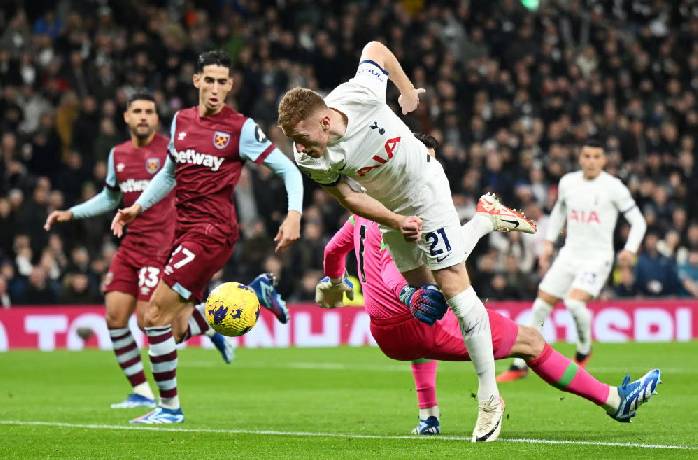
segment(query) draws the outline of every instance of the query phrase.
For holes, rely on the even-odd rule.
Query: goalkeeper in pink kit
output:
[[[379,226],[370,220],[353,215],[327,244],[324,254],[324,271],[326,276],[316,287],[316,300],[322,307],[340,307],[343,294],[352,290],[351,284],[344,276],[346,255],[353,250],[355,254],[366,310],[370,317],[372,334],[385,355],[396,360],[411,361],[419,405],[419,423],[412,433],[420,435],[440,434],[440,414],[436,396],[436,360],[466,361],[470,359],[463,338],[457,318],[447,307],[444,297],[435,285],[425,285],[419,288],[410,287],[397,269],[387,248],[383,243]],[[495,359],[514,356],[523,358],[531,369],[548,383],[564,391],[576,394],[604,408],[611,417],[620,422],[629,422],[639,406],[650,399],[660,381],[660,370],[653,369],[639,379],[631,382],[628,375],[617,388],[600,382],[587,371],[553,349],[535,328],[520,325],[492,310],[488,310]]]

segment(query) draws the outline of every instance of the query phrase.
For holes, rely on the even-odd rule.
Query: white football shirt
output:
[[[318,159],[294,150],[294,155],[298,168],[320,185],[335,185],[344,176],[351,178],[363,186],[368,194],[394,212],[406,215],[416,215],[424,219],[424,230],[431,230],[447,219],[459,221],[448,189],[448,180],[438,162],[428,157],[427,149],[386,103],[386,89],[389,75],[375,61],[365,60],[359,64],[355,77],[335,88],[324,100],[327,106],[343,113],[348,119],[345,135],[334,144],[329,145],[324,155]]]
[[[557,210],[566,221],[566,238],[563,250],[578,254],[601,255],[613,257],[613,237],[618,213],[625,213],[635,207],[636,205],[627,187],[617,178],[603,171],[598,177],[592,180],[584,179],[582,171],[575,171],[567,174],[560,179],[558,191],[558,200],[555,206]],[[554,241],[557,237],[561,226],[551,222],[546,235],[547,240]]]

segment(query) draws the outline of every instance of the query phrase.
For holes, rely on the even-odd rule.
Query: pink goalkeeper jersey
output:
[[[344,275],[346,255],[353,249],[357,260],[358,274],[365,302],[365,308],[370,317],[383,319],[409,313],[407,307],[399,301],[399,294],[401,290],[407,283],[395,265],[388,249],[383,243],[381,233],[377,223],[353,214],[325,247],[324,256],[324,273],[331,278],[339,278]]]

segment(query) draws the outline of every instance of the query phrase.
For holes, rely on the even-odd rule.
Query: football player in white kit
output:
[[[424,90],[414,87],[392,52],[381,43],[371,42],[364,47],[355,77],[332,91],[325,99],[310,89],[294,88],[285,94],[279,105],[279,125],[294,142],[295,160],[300,169],[331,194],[348,210],[378,223],[396,264],[411,286],[422,286],[435,282],[444,294],[448,305],[458,317],[465,342],[479,378],[479,411],[472,441],[493,441],[499,436],[505,406],[497,390],[490,325],[485,308],[470,284],[464,261],[479,239],[493,230],[535,232],[535,225],[521,214],[505,207],[490,195],[481,197],[476,215],[468,224],[469,232],[463,232],[452,198],[448,180],[440,163],[429,155],[426,148],[386,103],[387,80],[391,80],[401,92],[398,101],[404,114],[414,111]],[[335,297],[346,289],[341,278],[332,281],[322,295]],[[426,290],[411,288],[403,295],[406,304],[418,302]]]
[[[539,260],[542,268],[550,267],[539,286],[539,291],[532,308],[531,326],[535,326],[542,330],[544,322],[555,304],[561,299],[575,321],[578,335],[575,363],[585,366],[591,354],[591,314],[586,304],[600,293],[612,268],[614,256],[613,237],[618,213],[622,214],[631,225],[625,248],[618,253],[618,263],[625,265],[632,265],[646,229],[646,223],[626,186],[617,178],[602,170],[607,162],[602,145],[595,141],[589,141],[581,148],[579,160],[582,170],[569,173],[562,177],[559,183],[557,201],[551,213],[550,221],[545,238],[545,245]],[[528,370],[523,360],[516,359],[508,370],[498,376],[499,383],[526,377]],[[566,221],[566,240],[553,264],[549,267],[549,260],[554,250],[553,245]]]

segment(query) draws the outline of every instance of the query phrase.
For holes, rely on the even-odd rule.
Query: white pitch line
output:
[[[319,437],[365,439],[389,439],[422,441],[426,440],[441,441],[470,441],[470,437],[460,436],[433,436],[395,435],[374,435],[351,433],[310,432],[296,431],[258,430],[234,429],[190,428],[172,428],[164,426],[145,426],[69,423],[61,422],[16,420],[0,420],[0,425],[35,426],[44,426],[62,428],[91,429],[100,430],[124,430],[199,433],[242,434],[301,437]],[[578,445],[651,449],[690,450],[698,450],[698,446],[683,445],[652,444],[574,440],[563,440],[524,438],[500,438],[497,442],[532,444],[565,445]]]

